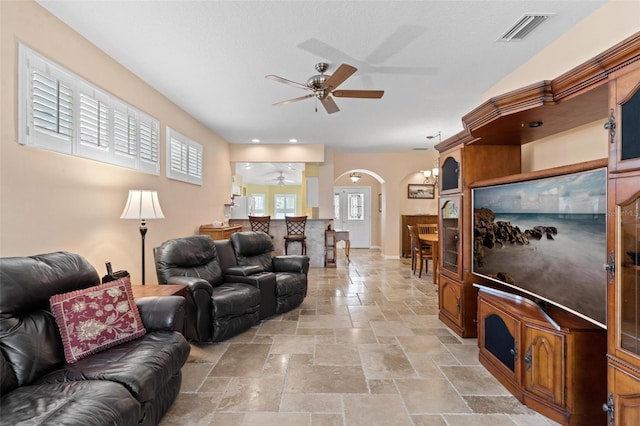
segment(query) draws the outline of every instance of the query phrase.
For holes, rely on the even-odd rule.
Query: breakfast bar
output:
[[[315,219],[307,218],[305,229],[306,243],[306,253],[310,259],[310,267],[323,267],[324,261],[325,239],[324,232],[328,225],[333,223],[333,219]],[[273,237],[275,252],[277,255],[284,254],[284,237],[286,234],[286,225],[284,219],[277,219],[271,218],[269,232]],[[250,223],[248,219],[231,219],[229,222],[230,226],[238,225],[242,225],[242,231],[251,231]],[[301,254],[301,249],[299,244],[291,244],[289,250],[289,254]]]

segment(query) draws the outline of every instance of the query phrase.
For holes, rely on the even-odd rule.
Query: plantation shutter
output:
[[[89,95],[84,93],[80,93],[80,127],[79,134],[81,144],[88,145],[97,148],[108,148],[109,134],[110,116],[109,112],[110,108],[106,103],[94,98]]]
[[[186,182],[202,185],[203,151],[203,146],[191,140],[171,129],[167,128],[168,147],[167,160],[167,177]]]

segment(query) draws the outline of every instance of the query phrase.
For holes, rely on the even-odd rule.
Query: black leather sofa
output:
[[[218,259],[214,241],[204,234],[168,240],[154,249],[154,253],[158,283],[163,284],[185,284],[189,290],[188,295],[185,328],[185,336],[196,342],[219,342],[246,330],[259,322],[260,290],[254,285],[232,280],[225,280]]]
[[[231,235],[230,240],[215,240],[219,260],[226,280],[239,280],[253,284],[260,288],[262,294],[260,314],[261,319],[277,314],[288,312],[301,304],[306,296],[308,283],[309,257],[305,255],[280,255],[274,256],[274,248],[273,241],[269,235],[263,232],[236,232]]]
[[[184,298],[178,296],[145,298],[136,302],[147,333],[141,337],[118,345],[79,360],[73,364],[66,364],[61,337],[55,319],[48,308],[50,296],[91,287],[99,283],[99,278],[94,268],[81,256],[66,251],[27,257],[0,258],[0,375],[1,379],[0,422],[9,425],[157,425],[179,392],[181,381],[181,369],[189,354],[190,346],[182,335],[174,330],[181,328],[184,315]]]

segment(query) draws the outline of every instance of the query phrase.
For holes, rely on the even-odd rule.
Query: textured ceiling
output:
[[[430,148],[441,139],[425,137],[440,132],[444,139],[462,130],[461,117],[479,104],[485,91],[601,6],[605,1],[284,1],[58,1],[38,2],[193,116],[231,143],[249,143],[256,137],[264,143],[287,143],[293,137],[301,143],[325,144],[337,151],[362,152],[407,151],[416,148]],[[303,90],[266,79],[265,75],[274,74],[303,84],[315,73],[314,64],[321,61],[330,63],[329,75],[341,62],[353,65],[359,70],[341,85],[340,89],[381,89],[386,92],[380,100],[335,98],[341,111],[330,115],[313,98],[281,106],[271,106],[276,102],[306,94]],[[498,38],[526,13],[551,13],[551,17],[522,42],[497,42]]]

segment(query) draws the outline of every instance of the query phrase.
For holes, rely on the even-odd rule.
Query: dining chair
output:
[[[420,241],[419,236],[418,227],[414,225],[408,225],[412,248],[412,271],[414,274],[417,269],[419,273],[419,277],[421,277],[423,267],[424,265],[425,274],[428,273],[428,259],[433,259],[433,252],[430,244],[424,244]]]
[[[418,232],[418,234],[437,234],[438,232],[438,225],[436,224],[417,224]]]
[[[270,236],[273,240],[273,235],[269,234],[270,226],[270,216],[249,216],[250,225],[252,231],[257,232],[263,232]]]
[[[298,242],[301,244],[302,254],[305,255],[306,253],[306,243],[305,228],[306,224],[307,216],[285,216],[286,230],[287,234],[284,236],[285,244],[285,254],[288,254],[288,245],[293,242]]]

